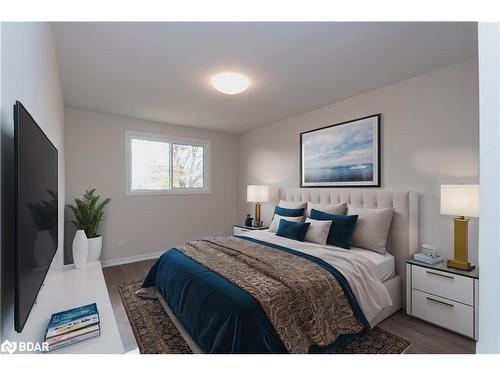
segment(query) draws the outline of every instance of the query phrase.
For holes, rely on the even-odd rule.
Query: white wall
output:
[[[382,188],[393,190],[411,190],[420,193],[420,244],[425,243],[435,244],[445,256],[451,256],[453,251],[451,218],[439,214],[440,184],[478,183],[479,146],[477,61],[473,60],[446,67],[297,116],[251,131],[239,137],[239,180],[240,216],[247,212],[251,213],[252,206],[244,201],[246,184],[253,183],[269,184],[275,187],[299,187],[299,132],[378,113],[382,113]],[[471,222],[470,238],[471,260],[477,263],[477,219]],[[273,205],[267,203],[264,210],[264,217],[269,220]]]
[[[31,114],[58,150],[59,164],[59,197],[59,248],[55,258],[55,263],[62,264],[62,254],[64,227],[65,178],[64,155],[64,107],[52,30],[48,23],[3,23],[1,35],[1,55],[2,77],[1,83],[2,97],[1,115],[2,129],[2,211],[12,206],[13,180],[13,165],[7,164],[13,162],[13,106],[16,100],[21,101]],[[5,337],[13,331],[13,279],[11,262],[12,250],[11,215],[7,219],[3,216],[2,229],[2,298],[2,331]]]
[[[479,53],[480,137],[480,156],[481,160],[480,171],[480,198],[481,202],[480,211],[481,218],[479,230],[479,263],[480,267],[479,300],[479,340],[477,347],[477,353],[500,353],[500,252],[499,248],[500,238],[499,224],[500,210],[500,23],[480,23],[478,27]]]
[[[207,236],[221,235],[229,233],[237,217],[237,137],[233,135],[134,119],[66,108],[66,203],[70,202],[76,197],[80,197],[86,189],[95,188],[102,197],[108,197],[112,199],[106,210],[104,222],[102,226],[103,240],[103,250],[101,258],[106,263],[122,258],[142,256],[162,251],[186,241]],[[211,140],[211,193],[203,195],[131,196],[126,196],[125,173],[125,130],[139,131],[207,140]],[[71,263],[71,243],[74,231],[67,223],[65,261]],[[124,240],[124,247],[118,247],[119,238]]]

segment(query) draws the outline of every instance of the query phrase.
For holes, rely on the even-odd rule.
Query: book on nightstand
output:
[[[429,264],[436,264],[444,260],[444,257],[437,253],[433,254],[423,253],[425,252],[421,252],[414,254],[413,258],[418,261]]]
[[[95,303],[56,313],[52,315],[46,330],[45,340],[49,345],[49,351],[57,349],[83,341],[100,335],[100,323],[99,314],[97,309],[97,305]]]

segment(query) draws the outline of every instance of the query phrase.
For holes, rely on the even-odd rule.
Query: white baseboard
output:
[[[103,268],[120,265],[136,262],[146,260],[158,258],[165,252],[163,251],[158,251],[160,252],[151,253],[120,258],[108,260],[101,260],[101,264]]]

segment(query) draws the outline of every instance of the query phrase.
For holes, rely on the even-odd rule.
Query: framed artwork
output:
[[[380,130],[381,114],[369,116],[300,133],[300,187],[380,187],[381,166],[380,161]]]

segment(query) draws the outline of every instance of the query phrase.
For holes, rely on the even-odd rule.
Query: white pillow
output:
[[[283,216],[276,214],[275,213],[272,221],[269,227],[269,231],[272,232],[276,233],[281,219],[284,219],[288,221],[295,222],[302,222],[303,220],[303,216],[295,217],[289,217]]]
[[[279,207],[291,209],[298,209],[303,208],[305,209],[307,205],[307,202],[293,202],[281,200],[279,202]]]
[[[359,215],[352,236],[352,246],[359,247],[374,251],[382,254],[386,254],[386,243],[393,216],[394,208],[375,209],[365,208],[358,208],[348,205],[347,215]]]
[[[332,220],[314,220],[306,217],[305,223],[311,223],[306,233],[305,240],[306,241],[320,244],[321,245],[326,245],[330,229],[333,222]]]
[[[314,209],[318,211],[339,215],[345,215],[347,207],[347,203],[337,204],[331,204],[329,205],[318,203],[307,202],[306,216],[309,218],[311,214],[311,210]]]

